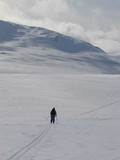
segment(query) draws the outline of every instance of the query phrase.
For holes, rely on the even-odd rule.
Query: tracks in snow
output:
[[[10,157],[6,160],[18,160],[23,157],[26,153],[36,145],[44,138],[51,128],[53,126],[49,125],[46,129],[42,130],[44,131],[30,143],[26,145],[19,150]]]
[[[120,103],[120,100],[116,100],[118,101],[114,101],[108,104],[106,104],[104,105],[89,111],[79,114],[79,116],[85,115],[96,111],[99,110],[103,109],[107,107],[109,107],[115,104]]]
[[[40,143],[40,142],[46,135],[49,131],[51,129],[52,125],[50,125],[42,131],[42,133],[31,142],[28,144],[24,146],[10,157],[7,159],[5,160],[19,160],[31,149],[36,145],[39,143]],[[79,116],[80,116],[84,115],[89,114],[98,110],[103,109],[107,107],[109,107],[115,104],[120,103],[120,100],[116,100],[118,101],[114,101],[108,104],[104,105],[92,110],[79,114]]]

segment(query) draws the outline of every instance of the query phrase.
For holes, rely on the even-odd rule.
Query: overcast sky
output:
[[[87,41],[102,48],[104,50],[110,53],[119,54],[120,54],[120,0],[0,0],[0,19],[3,20],[7,20],[18,23],[30,25],[34,25],[39,26],[57,31],[65,34],[74,36]]]

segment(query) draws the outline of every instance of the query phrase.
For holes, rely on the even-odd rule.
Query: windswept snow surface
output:
[[[48,30],[41,28],[25,26],[7,22],[0,21],[0,160],[120,160],[120,88],[120,62],[118,58],[109,56],[99,48],[94,46],[89,43]],[[54,125],[50,123],[50,119],[49,114],[52,107],[56,107],[58,116]]]
[[[120,75],[89,75],[67,74],[56,75],[46,74],[47,75],[39,74],[0,74],[0,159],[3,160],[119,160],[120,158]],[[54,125],[49,123],[49,111],[55,106],[59,117]]]
[[[4,21],[0,21],[0,73],[42,73],[48,71],[52,73],[66,73],[80,73],[89,73],[120,74],[120,62],[115,59],[107,54],[99,48],[87,42],[71,37],[52,31],[43,28],[26,26],[16,24]]]

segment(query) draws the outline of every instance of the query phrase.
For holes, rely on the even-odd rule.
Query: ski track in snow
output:
[[[14,154],[9,158],[6,160],[15,160],[13,159],[17,160],[21,159],[24,155],[25,154],[37,144],[40,143],[40,142],[48,132],[50,130],[51,126],[48,127],[36,138],[30,143],[20,149],[19,151]]]
[[[20,159],[32,149],[39,143],[40,143],[40,142],[46,135],[49,131],[51,129],[52,125],[48,125],[47,128],[44,129],[42,133],[40,133],[40,135],[31,142],[23,147],[18,151],[10,157],[6,160],[19,160]],[[97,108],[93,110],[86,112],[83,113],[78,116],[80,116],[84,115],[89,114],[96,111],[100,109],[104,109],[106,107],[111,107],[109,106],[113,105],[117,103],[120,103],[120,99],[119,101],[115,101],[105,105]],[[55,157],[59,159],[59,158],[63,158],[61,157]]]
[[[79,75],[75,74],[67,75],[52,75],[12,74],[0,74],[0,96],[1,100],[0,115],[0,142],[1,140],[0,149],[0,159],[5,160],[67,160],[80,160],[78,159],[87,160],[119,160],[120,140],[119,135],[120,129],[120,90],[119,75]],[[48,116],[52,106],[55,106],[58,113],[58,125],[57,123],[53,125],[49,124],[49,120]]]

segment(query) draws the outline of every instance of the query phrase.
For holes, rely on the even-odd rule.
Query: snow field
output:
[[[119,160],[120,158],[119,152],[120,148],[120,97],[120,75],[83,75],[73,74],[51,75],[47,73],[46,75],[41,74],[0,74],[0,146],[0,159],[5,160],[56,160],[88,160]],[[57,123],[53,125],[49,124],[49,113],[52,107],[56,107],[58,115],[58,125]]]

